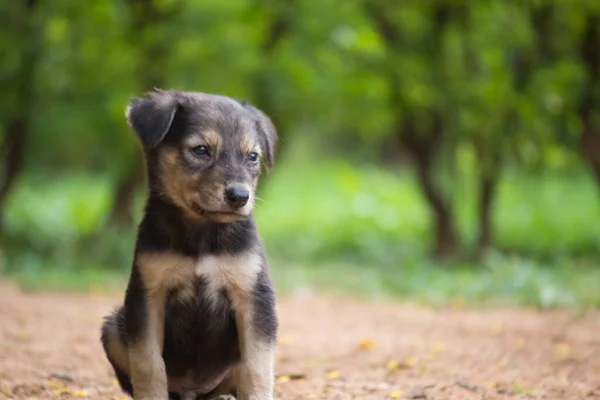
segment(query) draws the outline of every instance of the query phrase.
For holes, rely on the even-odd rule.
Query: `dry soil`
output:
[[[279,301],[281,325],[277,365],[276,399],[510,399],[600,399],[600,318],[596,312],[583,316],[566,311],[541,312],[521,309],[471,310],[456,309],[438,310],[400,304],[369,303],[309,296],[298,296]],[[19,399],[87,398],[92,399],[124,399],[101,349],[99,330],[102,319],[121,299],[119,295],[95,294],[90,295],[23,293],[15,285],[0,282],[0,398]]]

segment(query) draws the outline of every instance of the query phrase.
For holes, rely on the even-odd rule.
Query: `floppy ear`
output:
[[[278,135],[275,127],[271,119],[265,114],[247,102],[244,101],[240,103],[253,115],[256,124],[256,128],[261,140],[261,144],[264,154],[264,164],[268,172],[274,163],[276,143],[278,139]]]
[[[178,104],[175,95],[167,91],[155,90],[147,93],[144,98],[133,98],[130,102],[126,110],[126,116],[128,123],[139,138],[144,148],[152,148],[159,144],[164,138],[168,132],[174,119]]]

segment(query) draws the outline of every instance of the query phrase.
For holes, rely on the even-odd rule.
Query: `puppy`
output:
[[[144,151],[148,177],[149,193],[143,218],[139,226],[133,263],[123,305],[104,320],[101,339],[107,357],[123,390],[135,399],[205,399],[235,397],[240,400],[269,400],[273,398],[274,356],[278,324],[275,307],[275,295],[263,249],[252,214],[256,188],[262,166],[272,167],[277,133],[269,118],[253,106],[226,97],[193,92],[155,90],[138,99],[133,99],[126,111],[128,123],[141,142]]]

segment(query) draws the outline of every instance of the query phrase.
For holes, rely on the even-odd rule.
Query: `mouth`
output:
[[[205,209],[201,207],[198,204],[194,203],[190,206],[194,212],[200,216],[209,219],[219,222],[232,222],[245,216],[246,215],[231,211],[210,211]]]

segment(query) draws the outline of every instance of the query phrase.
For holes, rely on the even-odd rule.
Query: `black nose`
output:
[[[249,198],[249,192],[247,189],[238,187],[229,187],[225,192],[226,198],[230,205],[236,208],[242,207],[248,202]]]

